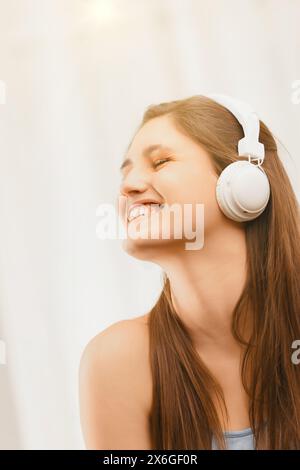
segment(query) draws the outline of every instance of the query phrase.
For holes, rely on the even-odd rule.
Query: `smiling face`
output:
[[[174,235],[178,232],[178,223],[182,223],[180,229],[183,234],[182,222],[178,218],[177,225],[169,224],[170,207],[175,204],[183,211],[184,205],[189,203],[192,208],[191,217],[193,230],[197,229],[196,224],[195,211],[196,204],[204,204],[205,238],[213,230],[218,228],[224,217],[218,206],[215,194],[216,183],[218,178],[207,151],[193,140],[177,129],[170,116],[160,116],[150,120],[137,132],[127,152],[121,168],[122,178],[120,189],[120,194],[126,197],[127,207],[131,220],[126,228],[140,234],[137,238],[129,236],[123,243],[123,247],[129,254],[142,259],[148,259],[155,258],[159,250],[184,249],[184,245],[187,240],[184,236],[180,239]],[[130,205],[140,202],[145,204],[130,211]],[[170,227],[168,238],[163,238],[163,231]],[[156,203],[150,211],[148,202]],[[125,213],[121,213],[121,218],[125,217]],[[166,204],[160,208],[159,204]]]

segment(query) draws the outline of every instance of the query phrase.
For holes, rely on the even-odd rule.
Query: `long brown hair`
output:
[[[271,189],[270,199],[264,212],[258,218],[244,223],[247,247],[247,277],[244,289],[232,313],[232,334],[244,348],[241,369],[241,378],[249,399],[249,417],[257,449],[300,449],[300,366],[294,365],[291,359],[293,341],[300,338],[300,282],[299,205],[289,179],[277,152],[275,139],[265,124],[261,120],[259,140],[265,145],[264,169],[269,178]],[[221,425],[212,397],[216,396],[227,414],[222,389],[196,352],[189,333],[172,305],[169,280],[164,273],[164,287],[149,316],[150,348],[150,358],[153,382],[153,399],[150,417],[151,435],[154,449],[211,449],[213,435],[220,449],[226,447]],[[197,95],[186,99],[152,105],[146,109],[139,128],[152,118],[168,115],[177,128],[202,146],[208,151],[218,175],[229,164],[237,160],[237,141],[243,137],[242,127],[229,110],[205,96]],[[251,337],[246,339],[241,332],[251,311]]]

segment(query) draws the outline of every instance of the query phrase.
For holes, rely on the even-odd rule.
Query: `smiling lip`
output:
[[[157,212],[161,210],[162,209],[164,205],[162,204],[153,204],[155,207],[155,209],[152,208],[148,209],[145,212],[137,213],[135,216],[134,212],[134,208],[129,214],[128,219],[127,217],[128,223],[130,223],[137,220],[142,217],[149,216],[152,212],[153,211]],[[144,204],[148,206],[152,204]],[[138,205],[141,207],[144,205]]]
[[[151,199],[141,199],[130,205],[127,212],[127,219],[129,222],[136,219],[140,217],[145,214],[141,214],[137,216],[130,220],[129,221],[129,216],[132,211],[136,207],[146,205],[159,205],[160,207],[164,205],[158,201]]]
[[[132,204],[128,206],[128,211],[134,207],[138,205],[145,204],[162,204],[159,201],[151,199],[140,199],[142,200],[138,200]]]

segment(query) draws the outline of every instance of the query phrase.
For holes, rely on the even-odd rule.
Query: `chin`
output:
[[[185,240],[175,239],[144,239],[140,238],[135,240],[126,238],[128,239],[123,240],[122,247],[125,252],[129,255],[141,260],[147,261],[151,261],[155,262],[159,265],[159,260],[169,253],[183,249]]]
[[[127,226],[127,237],[123,242],[122,246],[125,252],[130,255],[143,260],[157,260],[167,253],[175,249],[178,251],[185,242],[182,236],[182,232],[183,228],[181,224],[175,228],[172,224],[169,223],[168,219],[160,218],[161,213],[154,213],[151,218],[139,218]]]

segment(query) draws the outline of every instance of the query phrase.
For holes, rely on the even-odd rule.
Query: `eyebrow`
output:
[[[171,151],[172,152],[173,150],[171,148],[161,144],[154,144],[147,146],[142,153],[143,157],[150,157],[153,152],[160,150],[164,150],[169,152]],[[121,171],[120,172],[126,167],[131,164],[132,164],[132,160],[129,158],[125,158],[119,169]]]

